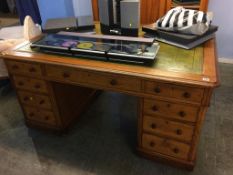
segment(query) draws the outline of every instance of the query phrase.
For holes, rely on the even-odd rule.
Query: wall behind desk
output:
[[[72,17],[74,13],[73,9],[72,2],[71,0],[58,0],[54,1],[42,0],[37,0],[39,8],[42,21],[42,25],[44,25],[47,20],[47,19],[54,18],[71,17]]]
[[[92,9],[91,0],[37,0],[40,11],[42,22],[43,27],[44,25],[47,20],[47,19],[54,18],[59,18],[84,16],[91,16],[92,14]]]
[[[231,0],[223,0],[225,1],[219,0],[210,0],[209,3],[209,11],[215,12],[214,13],[214,17],[213,24],[215,24],[219,26],[219,29],[217,33],[217,38],[218,54],[219,58],[228,58],[232,60],[233,60],[233,46],[232,48],[233,42],[233,18],[232,20],[233,14],[233,1]]]

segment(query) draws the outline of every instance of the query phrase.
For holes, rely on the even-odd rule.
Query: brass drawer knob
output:
[[[157,127],[158,126],[154,123],[152,123],[151,126],[152,129],[156,129]]]
[[[180,111],[179,114],[180,117],[185,117],[186,115],[187,114],[183,111]]]
[[[174,148],[173,151],[174,153],[178,154],[179,153],[179,149],[178,148]]]
[[[181,129],[177,129],[176,132],[177,135],[182,135],[182,133],[183,133]]]
[[[187,92],[185,92],[184,94],[183,92],[183,97],[186,98],[190,98],[191,96],[191,94]]]
[[[152,140],[150,143],[150,147],[154,147],[155,145],[155,144]]]
[[[113,86],[117,85],[117,80],[113,79],[110,81],[111,86],[112,85]]]
[[[161,91],[162,90],[158,87],[157,86],[154,90],[155,93],[160,93]]]
[[[69,78],[70,76],[70,74],[66,72],[64,72],[63,75],[64,78]]]
[[[158,111],[158,109],[156,105],[155,104],[152,108],[152,109],[154,112]]]
[[[36,72],[36,69],[33,67],[32,66],[29,70],[29,72],[34,73],[32,72]]]

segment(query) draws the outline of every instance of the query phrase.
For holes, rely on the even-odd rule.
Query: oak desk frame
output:
[[[8,69],[10,77],[16,89],[19,101],[25,115],[25,121],[28,126],[61,131],[65,130],[77,117],[88,104],[92,98],[96,93],[96,89],[104,90],[108,90],[131,95],[138,97],[138,150],[141,155],[151,159],[157,160],[177,166],[189,169],[193,169],[196,158],[196,153],[202,125],[209,105],[214,88],[219,85],[218,71],[216,57],[215,40],[213,39],[204,44],[204,52],[202,73],[198,74],[194,73],[175,72],[141,66],[130,65],[85,59],[78,59],[62,56],[39,53],[22,52],[11,50],[4,52],[1,57],[4,59]]]

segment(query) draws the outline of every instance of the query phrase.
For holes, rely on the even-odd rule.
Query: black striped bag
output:
[[[201,35],[208,31],[210,25],[212,20],[212,15],[208,13],[205,13],[201,11],[186,9],[182,7],[177,7],[170,10],[161,18],[157,20],[156,24],[156,28],[161,30],[172,31],[187,34]]]

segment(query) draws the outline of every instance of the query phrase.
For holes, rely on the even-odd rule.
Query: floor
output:
[[[110,92],[106,92],[99,96],[88,111],[82,116],[75,126],[71,129],[67,135],[58,136],[37,131],[26,127],[23,121],[23,115],[13,90],[6,89],[1,89],[0,104],[0,174],[9,175],[23,175],[27,174],[40,175],[114,175],[122,174],[133,175],[233,175],[233,119],[232,115],[233,111],[233,65],[224,64],[220,64],[221,81],[222,85],[215,92],[207,115],[200,142],[196,167],[192,173],[185,170],[178,169],[147,160],[137,155],[135,150],[136,144],[136,128],[137,124],[136,117],[137,99],[134,97]]]

